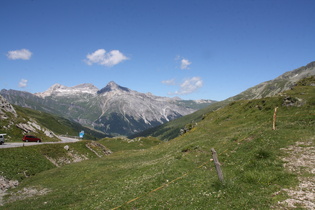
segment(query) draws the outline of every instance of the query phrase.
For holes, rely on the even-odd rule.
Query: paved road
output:
[[[79,139],[72,138],[68,137],[64,137],[60,136],[58,137],[62,140],[59,142],[39,142],[41,143],[34,142],[16,142],[12,143],[10,142],[6,142],[2,145],[0,145],[0,149],[3,148],[11,148],[16,147],[31,146],[43,144],[50,144],[65,143],[69,143],[79,141]]]
[[[59,138],[60,138],[62,142],[59,143],[63,143],[70,142],[76,142],[81,140],[79,139],[69,137],[65,137],[59,136]]]

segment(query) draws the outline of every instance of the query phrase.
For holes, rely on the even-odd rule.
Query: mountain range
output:
[[[33,94],[25,91],[9,90],[2,89],[0,93],[6,100],[12,104],[58,115],[79,123],[87,127],[101,131],[110,135],[118,136],[121,135],[133,137],[140,136],[154,136],[164,140],[169,140],[181,134],[180,130],[186,130],[202,119],[204,114],[222,107],[234,101],[241,100],[257,99],[276,95],[293,87],[298,80],[310,76],[315,75],[315,62],[312,62],[307,65],[281,75],[273,80],[263,82],[223,101],[217,102],[210,100],[189,101],[178,98],[172,98],[155,96],[150,93],[140,93],[125,87],[120,86],[114,82],[109,82],[104,88],[100,89],[91,84],[82,84],[72,87],[68,87],[57,83],[44,92]]]
[[[37,110],[59,115],[78,122],[83,125],[103,132],[112,135],[130,135],[175,119],[191,113],[216,101],[210,100],[182,100],[176,97],[174,98],[156,96],[150,93],[141,93],[119,85],[112,81],[100,90],[92,84],[81,84],[73,87],[69,87],[59,84],[52,85],[46,92],[32,94],[28,92],[13,90],[1,90],[0,94],[12,104]]]

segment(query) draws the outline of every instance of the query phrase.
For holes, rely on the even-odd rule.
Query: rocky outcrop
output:
[[[97,142],[93,141],[88,143],[87,142],[86,147],[93,152],[99,157],[101,157],[105,155],[108,155],[112,154],[112,151],[107,148],[103,145]]]
[[[8,119],[8,114],[6,113],[11,113],[15,118],[17,115],[16,110],[14,108],[5,98],[0,95],[0,119]]]
[[[31,132],[34,133],[39,133],[39,132],[43,133],[47,136],[53,138],[53,137],[58,138],[52,131],[38,124],[34,119],[30,118],[22,118],[18,120],[17,119],[18,115],[16,111],[12,105],[3,97],[0,94],[0,119],[2,120],[6,119],[6,122],[1,124],[1,129],[5,131],[10,129],[15,126],[16,127],[22,130],[22,134],[26,134]]]
[[[3,201],[3,195],[4,197],[7,193],[6,192],[8,189],[17,187],[19,184],[20,183],[16,180],[9,180],[2,176],[0,176],[0,206],[2,206],[4,202]]]
[[[25,134],[32,132],[36,133],[40,131],[44,132],[45,135],[49,137],[54,137],[59,138],[52,131],[46,128],[40,126],[35,120],[31,119],[25,123],[20,123],[16,124],[16,127],[20,128],[24,133]]]

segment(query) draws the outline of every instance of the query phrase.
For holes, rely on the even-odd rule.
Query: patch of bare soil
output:
[[[9,180],[5,178],[2,176],[0,176],[0,206],[3,206],[5,203],[14,202],[14,201],[26,199],[31,197],[43,195],[48,193],[50,191],[49,190],[45,188],[41,189],[33,187],[34,188],[24,188],[21,190],[17,192],[13,193],[8,193],[7,191],[8,189],[17,187],[19,184],[19,182],[15,180]],[[11,196],[8,198],[7,198],[4,202],[3,197],[7,195]]]
[[[2,176],[0,176],[0,206],[2,206],[4,202],[3,201],[3,197],[7,194],[6,191],[10,188],[16,188],[14,187],[18,186],[19,182],[14,180],[9,180]]]
[[[315,209],[315,147],[313,142],[296,142],[296,144],[287,148],[282,149],[289,155],[283,159],[286,163],[284,165],[287,169],[294,173],[298,175],[299,184],[296,187],[288,189],[283,189],[277,193],[285,192],[290,197],[283,201],[279,202],[277,208],[286,209],[303,208],[313,210]]]
[[[93,152],[99,157],[101,157],[105,155],[109,155],[112,154],[112,151],[107,148],[103,145],[97,142],[93,141],[92,141],[88,143],[87,142],[86,147]]]
[[[56,166],[59,167],[69,164],[83,161],[89,159],[88,157],[82,154],[80,154],[73,150],[67,145],[63,148],[68,151],[67,152],[66,156],[55,158],[56,159],[46,156],[45,157]],[[103,157],[102,156],[111,154],[112,152],[103,145],[99,143],[93,141],[86,144],[86,147],[94,153],[99,157]]]
[[[39,189],[34,187],[32,188],[24,188],[21,190],[15,193],[11,193],[9,198],[5,201],[8,203],[13,202],[19,200],[23,200],[28,198],[33,197],[39,196],[47,194],[50,190],[46,188]]]
[[[79,154],[75,151],[71,149],[70,148],[67,144],[64,148],[66,150],[67,150],[66,156],[62,157],[56,158],[55,159],[47,156],[45,156],[49,161],[55,165],[55,166],[60,167],[64,165],[74,163],[83,161],[88,159],[89,158],[82,154]]]

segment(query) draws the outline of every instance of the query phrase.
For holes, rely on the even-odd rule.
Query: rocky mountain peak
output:
[[[125,87],[120,86],[113,81],[110,82],[103,88],[96,93],[101,94],[103,94],[109,92],[115,91],[130,92],[130,89],[129,89]]]
[[[50,87],[47,91],[40,93],[35,93],[35,95],[40,97],[43,98],[54,95],[55,96],[73,95],[83,93],[93,94],[94,96],[98,90],[99,89],[92,84],[88,83],[81,84],[73,87],[68,87],[57,83]]]

